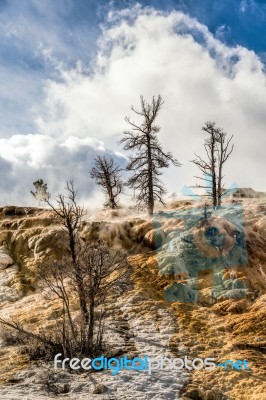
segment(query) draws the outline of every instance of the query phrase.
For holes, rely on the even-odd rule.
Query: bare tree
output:
[[[85,215],[85,210],[77,204],[77,192],[74,187],[73,181],[69,181],[71,182],[67,182],[66,187],[67,195],[59,194],[56,199],[56,206],[53,205],[49,199],[45,201],[51,208],[54,212],[55,216],[63,226],[64,230],[67,232],[69,243],[69,248],[70,252],[77,285],[81,311],[83,315],[84,320],[88,323],[88,311],[86,307],[85,299],[84,286],[82,280],[82,278],[77,260],[77,246],[78,230],[79,232],[82,217]]]
[[[85,319],[82,312],[78,321],[74,316],[70,306],[72,301],[79,293],[79,289],[76,278],[76,271],[73,270],[71,261],[66,257],[59,261],[44,265],[39,269],[38,274],[39,281],[42,281],[47,288],[61,300],[62,304],[62,318],[60,330],[61,336],[60,341],[64,349],[64,353],[68,355],[75,350],[81,353],[87,353],[92,354],[101,348],[103,335],[106,297],[109,289],[114,294],[118,285],[121,288],[124,284],[123,278],[128,268],[125,254],[122,250],[116,251],[110,250],[104,242],[97,242],[86,245],[84,244],[79,251],[77,261],[79,268],[79,273],[83,283],[84,297],[87,313]]]
[[[205,160],[197,154],[195,159],[192,161],[200,170],[204,175],[204,177],[195,176],[196,178],[204,181],[204,184],[193,186],[191,187],[205,189],[207,194],[202,196],[211,196],[213,209],[221,205],[221,199],[224,194],[224,188],[222,184],[223,176],[223,167],[233,150],[233,146],[230,148],[230,143],[233,137],[233,134],[228,141],[226,137],[227,134],[220,128],[216,126],[215,122],[208,122],[203,126],[202,130],[208,133],[209,137],[204,140],[204,147],[207,158]]]
[[[59,261],[41,265],[38,269],[37,276],[39,285],[51,295],[57,296],[61,303],[61,316],[57,319],[55,327],[49,329],[49,334],[42,332],[36,334],[25,329],[15,321],[7,321],[0,318],[0,323],[17,331],[21,344],[28,346],[27,342],[30,338],[35,347],[34,354],[41,354],[35,349],[42,348],[41,355],[49,359],[59,352],[65,357],[84,355],[94,355],[103,350],[103,336],[106,298],[108,294],[114,296],[121,292],[128,283],[127,271],[129,270],[125,252],[121,250],[111,250],[104,242],[96,242],[82,247],[78,254],[79,273],[82,278],[85,295],[84,299],[89,317],[84,320],[82,311],[80,314],[71,306],[79,294],[76,277],[76,273],[73,269],[71,257],[64,257]]]
[[[104,326],[103,320],[105,311],[103,306],[106,302],[106,297],[110,290],[113,294],[119,289],[120,291],[127,282],[124,278],[128,268],[125,251],[119,250],[112,250],[108,248],[106,244],[100,242],[93,243],[84,247],[79,257],[79,263],[83,279],[86,296],[86,303],[88,311],[88,321],[84,331],[84,336],[82,343],[84,350],[92,351],[91,346],[99,347],[102,341],[103,330]],[[100,307],[98,312],[96,325],[96,309]]]
[[[127,170],[135,172],[128,180],[127,185],[138,191],[137,202],[146,204],[149,216],[153,214],[155,199],[164,204],[162,197],[166,193],[162,181],[158,178],[162,174],[161,169],[169,167],[170,162],[177,166],[181,165],[172,155],[170,152],[165,153],[162,149],[157,137],[160,127],[155,124],[156,119],[162,107],[163,103],[160,95],[156,98],[153,96],[151,103],[146,102],[142,96],[140,97],[141,103],[141,110],[136,110],[132,105],[131,109],[136,115],[142,118],[142,122],[138,124],[133,121],[128,117],[125,119],[132,129],[124,132],[125,137],[119,142],[124,145],[124,149],[136,151],[135,155],[130,155]]]
[[[66,187],[68,193],[67,197],[61,194],[57,195],[57,205],[55,208],[49,200],[47,202],[50,206],[63,225],[68,235],[71,258],[71,270],[72,278],[79,299],[81,314],[81,333],[82,337],[81,341],[83,349],[92,351],[94,328],[94,319],[95,297],[99,295],[102,279],[105,278],[106,271],[110,272],[111,268],[118,267],[118,262],[111,255],[111,253],[106,246],[95,246],[93,245],[86,247],[78,239],[78,234],[81,224],[81,220],[85,213],[84,209],[77,204],[77,193],[71,180]],[[72,324],[67,307],[68,301],[65,294],[62,299],[66,312],[72,335],[73,333]],[[61,296],[64,291],[61,277],[57,275],[56,282],[59,282],[61,288],[59,292]],[[103,298],[104,291],[100,294]],[[116,255],[121,255],[118,251]]]
[[[207,160],[205,160],[196,154],[196,158],[192,161],[200,170],[204,174],[204,178],[196,176],[197,179],[204,180],[204,185],[197,184],[194,188],[201,188],[206,189],[207,194],[206,197],[211,195],[213,208],[215,208],[217,204],[217,193],[216,170],[217,165],[216,144],[216,131],[214,122],[207,122],[201,129],[210,135],[204,141],[204,146],[207,157]]]
[[[69,255],[66,248],[62,248],[62,259],[39,267],[37,274],[38,282],[42,281],[49,292],[60,298],[62,306],[61,320],[57,322],[57,329],[48,335],[45,333],[38,335],[28,331],[13,321],[0,320],[2,324],[14,329],[28,339],[30,337],[41,346],[49,345],[49,354],[53,355],[59,352],[63,353],[65,357],[71,357],[75,354],[94,354],[101,349],[104,324],[104,309],[105,299],[110,290],[113,295],[127,284],[126,274],[129,269],[125,252],[121,250],[111,250],[103,241],[89,244],[84,243],[78,236],[84,209],[77,204],[77,193],[71,180],[66,187],[67,195],[59,194],[56,199],[56,207],[48,200],[46,201],[53,211],[55,216],[61,223],[68,236],[68,243]],[[78,318],[70,305],[77,297],[79,301],[79,312]]]
[[[48,200],[50,196],[50,193],[48,192],[48,188],[46,183],[41,179],[40,179],[32,183],[35,189],[35,192],[31,191],[31,193],[36,200],[38,201],[38,205],[40,206],[42,200],[43,201]]]
[[[106,156],[102,156],[98,155],[95,160],[95,166],[91,169],[90,173],[90,177],[95,180],[98,185],[100,186],[107,197],[107,201],[105,205],[109,206],[113,209],[117,207],[118,197],[122,190],[123,184],[120,174],[121,168],[116,164],[112,158],[107,159]]]

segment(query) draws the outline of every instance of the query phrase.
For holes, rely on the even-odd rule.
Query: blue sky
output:
[[[105,149],[123,158],[115,144],[122,128],[117,122],[110,129],[110,134],[105,134],[101,117],[94,111],[93,118],[88,123],[85,104],[95,104],[104,92],[109,90],[116,106],[111,113],[123,122],[125,113],[141,93],[132,94],[133,86],[125,89],[127,82],[117,91],[117,74],[124,78],[135,79],[129,63],[120,70],[118,66],[124,63],[129,50],[120,41],[132,42],[131,46],[137,51],[153,41],[153,29],[158,31],[162,38],[158,54],[163,53],[164,60],[153,54],[156,65],[150,64],[149,45],[138,68],[138,91],[152,95],[160,91],[167,98],[169,92],[163,68],[159,71],[160,62],[167,64],[167,72],[172,62],[179,71],[180,81],[173,96],[183,99],[181,91],[191,87],[190,77],[182,76],[183,71],[178,62],[178,50],[174,59],[168,62],[173,56],[170,43],[176,41],[176,49],[180,49],[183,58],[190,65],[193,59],[188,57],[196,52],[198,44],[201,48],[199,70],[212,68],[211,77],[223,69],[225,76],[217,75],[211,90],[219,90],[220,102],[208,113],[202,112],[197,121],[204,124],[204,118],[216,118],[219,109],[227,117],[226,108],[231,100],[232,111],[251,118],[245,122],[245,127],[254,125],[254,119],[259,121],[258,132],[264,122],[263,112],[260,106],[264,100],[265,90],[262,84],[264,77],[264,63],[266,59],[266,0],[167,0],[141,1],[136,8],[136,2],[129,0],[104,1],[99,0],[0,0],[0,77],[1,85],[0,96],[1,144],[7,154],[0,154],[0,162],[4,171],[10,171],[10,181],[16,182],[16,168],[23,163],[27,179],[38,178],[38,170],[36,162],[30,158],[29,152],[33,143],[42,143],[45,149],[52,149],[57,155],[61,145],[71,148],[62,141],[74,136],[77,153],[72,158],[73,164],[78,157],[82,157],[87,146],[92,159],[95,149]],[[196,99],[208,87],[203,74],[192,78],[195,82],[187,101],[197,108]],[[153,77],[149,83],[144,72],[150,69],[157,75],[158,87],[152,86]],[[83,98],[83,89],[87,85],[93,93],[90,98],[86,95],[76,110],[77,96]],[[188,40],[188,35],[194,43],[187,52],[179,39]],[[255,81],[248,89],[246,83],[247,71]],[[146,18],[150,31],[142,30],[141,20]],[[234,129],[238,125],[230,116],[228,127]],[[40,158],[46,160],[42,166],[42,174],[47,165],[47,155],[40,154]],[[185,150],[181,151],[180,157],[189,158]],[[233,99],[238,90],[243,99]],[[165,44],[169,44],[169,54],[164,53]],[[255,108],[254,93],[260,103]],[[180,109],[180,117],[190,113]],[[254,92],[257,84],[262,93]],[[188,129],[187,123],[183,121],[184,129]],[[150,12],[145,11],[145,6],[150,7]],[[247,144],[248,140],[243,136],[243,142]],[[240,185],[248,184],[240,179]],[[256,149],[251,149],[251,154],[256,153]],[[62,161],[66,172],[66,163]],[[152,24],[156,18],[157,25]],[[205,60],[207,51],[209,59]],[[76,133],[72,127],[75,123]],[[171,187],[171,176],[168,180]],[[108,19],[110,11],[113,15]],[[209,66],[214,61],[215,66]],[[264,166],[258,165],[258,170]]]

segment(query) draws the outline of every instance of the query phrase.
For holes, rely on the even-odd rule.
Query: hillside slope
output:
[[[228,201],[224,214],[213,214],[202,217],[203,208],[188,201],[176,201],[166,209],[157,211],[152,222],[139,215],[125,217],[125,212],[119,211],[104,220],[84,221],[80,235],[83,241],[105,240],[110,247],[127,249],[131,267],[127,289],[119,296],[109,296],[107,306],[106,340],[110,345],[113,354],[126,354],[131,357],[148,355],[170,357],[215,357],[218,361],[244,359],[250,363],[250,370],[234,371],[216,368],[212,371],[201,370],[176,372],[169,369],[158,371],[149,376],[144,371],[132,373],[122,371],[114,377],[107,371],[78,375],[67,372],[55,372],[50,364],[32,362],[14,346],[2,345],[0,349],[0,389],[1,399],[47,399],[47,379],[55,379],[47,375],[46,369],[56,378],[57,385],[69,385],[68,392],[62,397],[72,399],[85,398],[148,399],[221,399],[262,400],[266,392],[265,376],[266,372],[265,354],[266,346],[266,205],[264,201],[251,199],[241,203]],[[66,244],[66,236],[50,211],[32,208],[7,207],[0,209],[0,317],[13,318],[27,328],[37,332],[41,329],[48,330],[60,316],[60,305],[57,300],[49,297],[38,288],[34,273],[45,260],[60,258],[61,250]],[[105,394],[92,394],[100,383],[105,385]]]

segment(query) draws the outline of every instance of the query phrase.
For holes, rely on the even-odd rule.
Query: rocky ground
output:
[[[131,268],[126,291],[119,296],[109,296],[107,304],[106,338],[113,355],[126,354],[131,358],[145,355],[170,357],[215,357],[218,361],[244,359],[250,361],[250,370],[236,371],[222,369],[174,372],[168,368],[148,375],[146,371],[133,372],[123,371],[114,376],[108,371],[80,374],[54,370],[52,363],[32,362],[13,345],[6,345],[3,340],[0,349],[0,399],[52,399],[56,390],[64,392],[56,397],[71,399],[147,399],[260,400],[266,398],[266,247],[266,205],[264,199],[232,199],[227,201],[224,210],[212,214],[201,205],[188,201],[177,201],[169,204],[167,209],[157,210],[152,221],[148,221],[145,215],[130,213],[123,209],[112,212],[99,212],[84,221],[80,235],[83,241],[105,240],[110,247],[127,249]],[[35,332],[44,329],[48,330],[60,315],[60,304],[39,289],[35,277],[35,272],[44,261],[57,258],[66,242],[66,237],[50,211],[33,208],[5,207],[0,210],[0,317],[13,319]]]

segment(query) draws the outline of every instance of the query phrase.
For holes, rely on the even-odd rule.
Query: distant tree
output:
[[[113,209],[117,207],[118,201],[118,197],[122,190],[123,184],[120,173],[121,169],[115,162],[112,158],[107,158],[106,156],[102,156],[98,155],[95,160],[95,166],[91,169],[90,173],[90,177],[95,180],[97,184],[101,187],[107,198],[105,205]]]
[[[223,174],[223,167],[233,150],[233,144],[231,147],[230,145],[233,135],[227,140],[227,135],[222,129],[216,126],[215,122],[207,122],[201,129],[210,135],[204,140],[204,148],[207,156],[205,160],[196,154],[196,158],[192,161],[200,170],[204,175],[204,177],[195,176],[196,178],[204,181],[204,184],[193,186],[191,187],[206,189],[207,197],[211,196],[213,209],[221,205],[222,197],[225,193],[222,182],[224,177]]]
[[[127,185],[137,191],[137,203],[144,203],[147,207],[149,216],[153,214],[155,199],[164,204],[162,197],[166,193],[162,181],[158,178],[162,174],[161,169],[169,167],[170,162],[177,166],[181,165],[172,155],[170,152],[165,153],[162,149],[157,137],[160,127],[155,124],[156,119],[163,104],[160,94],[156,99],[153,95],[152,103],[147,103],[142,96],[140,97],[141,103],[141,110],[136,110],[132,105],[131,109],[136,115],[142,118],[142,122],[138,124],[133,121],[128,117],[124,118],[130,126],[132,130],[124,131],[124,137],[120,142],[124,147],[125,150],[132,150],[136,152],[134,155],[130,155],[127,170],[135,172],[128,180]]]
[[[46,183],[41,179],[38,180],[32,183],[35,189],[35,192],[31,191],[31,193],[36,200],[38,201],[38,205],[40,205],[41,201],[45,201],[49,199],[50,195],[49,191],[48,193],[48,188]]]

